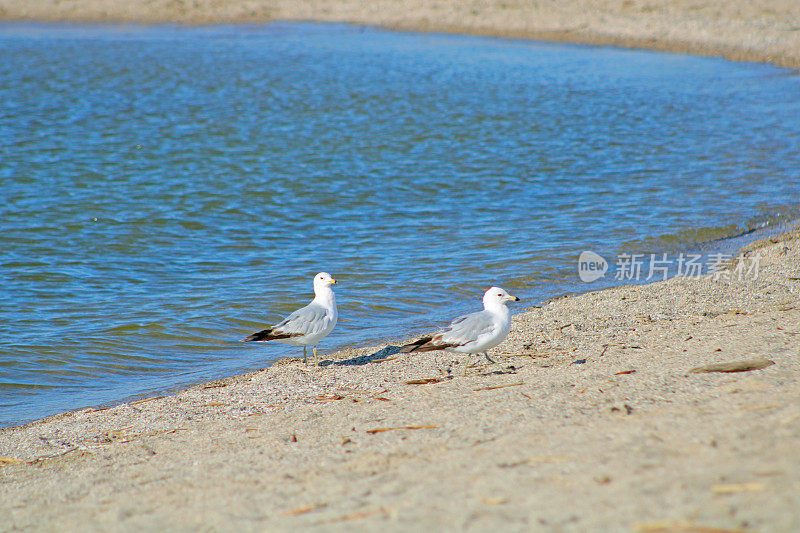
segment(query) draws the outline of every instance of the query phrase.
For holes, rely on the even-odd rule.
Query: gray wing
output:
[[[313,302],[308,305],[293,312],[281,322],[272,327],[272,332],[280,334],[285,334],[291,336],[299,336],[312,335],[319,332],[325,328],[329,321],[326,318],[327,312],[326,308]]]
[[[434,336],[434,340],[439,343],[451,346],[463,346],[479,339],[481,336],[492,333],[496,326],[494,318],[492,314],[486,311],[481,311],[458,317],[451,322],[451,324],[440,333]]]

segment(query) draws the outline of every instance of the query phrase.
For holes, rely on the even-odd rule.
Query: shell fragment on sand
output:
[[[732,494],[744,492],[753,492],[762,491],[766,488],[763,483],[755,482],[748,483],[722,484],[714,485],[711,490],[715,494]]]
[[[688,372],[691,373],[729,372],[742,372],[746,371],[759,370],[775,364],[772,360],[761,358],[757,359],[711,364],[694,368]]]

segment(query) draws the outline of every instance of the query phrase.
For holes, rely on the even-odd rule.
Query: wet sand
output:
[[[772,63],[783,66],[800,67],[800,3],[795,0],[718,0],[714,2],[690,0],[470,0],[459,2],[443,0],[372,0],[368,2],[349,0],[61,0],[0,0],[0,19],[41,21],[178,23],[195,24],[289,20],[337,21],[383,26],[396,29],[466,33],[642,48]]]
[[[797,231],[750,247],[761,258],[757,280],[677,278],[648,285],[615,288],[557,300],[515,315],[509,339],[493,351],[507,372],[474,358],[468,369],[465,356],[436,352],[400,356],[385,346],[336,352],[315,369],[287,359],[265,370],[195,387],[177,394],[98,410],[88,409],[1,431],[0,529],[196,529],[293,530],[298,528],[391,530],[476,529],[583,531],[795,531],[800,529],[800,379],[800,235]],[[694,368],[714,363],[764,359],[765,368],[735,373],[691,373]]]

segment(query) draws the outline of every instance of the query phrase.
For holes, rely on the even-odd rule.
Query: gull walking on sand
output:
[[[313,300],[306,306],[293,312],[282,321],[268,328],[250,335],[243,340],[244,342],[255,341],[268,341],[272,340],[297,346],[303,345],[303,361],[307,363],[306,350],[308,345],[313,345],[314,365],[317,363],[317,343],[332,331],[337,323],[338,313],[335,297],[331,285],[338,283],[328,272],[320,272],[314,278],[313,284],[315,296]]]
[[[510,329],[510,312],[506,305],[507,301],[520,301],[517,297],[511,295],[501,288],[497,287],[491,287],[485,293],[483,297],[484,310],[457,317],[444,329],[429,336],[423,337],[400,348],[402,353],[444,350],[468,354],[481,353],[493,364],[498,364],[488,356],[487,351],[501,343],[506,337]]]

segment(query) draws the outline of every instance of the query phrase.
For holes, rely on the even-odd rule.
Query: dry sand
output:
[[[516,315],[509,339],[494,351],[514,372],[500,373],[482,363],[465,370],[464,357],[438,353],[398,357],[383,346],[335,353],[324,367],[308,368],[296,361],[283,361],[266,370],[196,387],[174,395],[96,410],[68,413],[21,427],[0,430],[0,530],[289,529],[487,530],[800,531],[800,239],[797,231],[750,247],[763,256],[758,280],[675,279],[644,286],[623,287],[557,300]],[[584,0],[562,1],[354,1],[90,0],[0,0],[0,18],[11,20],[110,21],[204,23],[307,19],[345,21],[408,29],[489,34],[652,48],[800,66],[800,3],[795,1]],[[741,373],[688,373],[699,365],[759,358],[775,362],[770,367]]]
[[[800,2],[794,0],[538,0],[368,0],[0,0],[0,20],[69,21],[173,22],[194,24],[226,22],[262,22],[276,20],[340,21],[411,30],[456,32],[647,48],[778,64],[783,66],[800,67]]]
[[[465,357],[439,352],[399,356],[381,346],[340,352],[315,369],[289,359],[262,371],[196,387],[174,395],[98,410],[83,410],[0,432],[0,449],[5,465],[0,471],[0,529],[77,530],[200,529],[291,530],[316,526],[321,530],[439,530],[476,529],[583,531],[800,531],[800,307],[800,239],[797,231],[750,248],[762,256],[758,280],[673,279],[648,285],[617,288],[556,300],[516,315],[509,339],[493,352],[514,372],[501,373],[483,362],[465,370]],[[775,362],[764,369],[738,373],[688,373],[698,365],[760,358]]]

